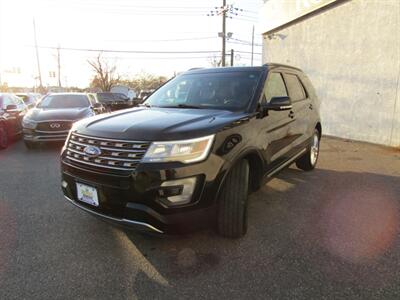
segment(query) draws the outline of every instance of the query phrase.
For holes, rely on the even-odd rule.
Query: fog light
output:
[[[62,186],[63,188],[67,188],[68,184],[67,182],[63,180],[62,182]]]
[[[191,177],[193,178],[188,178],[182,179],[163,182],[159,191],[160,196],[163,203],[169,206],[181,205],[186,204],[190,202],[196,185],[196,177]]]

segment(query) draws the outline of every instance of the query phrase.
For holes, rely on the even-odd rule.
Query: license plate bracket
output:
[[[85,184],[79,183],[77,181],[76,185],[77,191],[77,197],[79,201],[86,203],[90,205],[98,207],[99,205],[98,195],[97,190],[95,187],[89,186]]]

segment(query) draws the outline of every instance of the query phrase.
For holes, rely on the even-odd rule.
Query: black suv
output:
[[[295,161],[299,169],[312,170],[317,163],[321,130],[318,101],[308,77],[299,69],[283,65],[268,64],[261,67],[247,67],[192,70],[182,74],[168,82],[151,95],[141,107],[83,120],[74,125],[62,152],[62,189],[67,200],[84,210],[111,222],[160,233],[182,232],[206,224],[214,224],[221,235],[236,238],[245,234],[247,226],[247,201],[249,192],[255,191],[272,176]]]
[[[21,123],[24,116],[28,109],[23,100],[12,94],[6,93],[0,93],[0,149],[7,148],[10,140],[21,135],[22,133],[22,127]]]

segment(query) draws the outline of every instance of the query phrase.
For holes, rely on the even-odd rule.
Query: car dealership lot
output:
[[[292,166],[250,197],[248,234],[240,240],[230,240],[219,237],[211,229],[183,236],[155,237],[117,229],[78,210],[63,199],[60,187],[59,160],[60,145],[29,151],[19,142],[0,152],[0,299],[92,298],[100,299],[194,298],[295,298],[299,299],[342,298],[362,299],[373,298],[400,298],[400,241],[399,237],[400,219],[400,151],[367,144],[324,138],[318,169],[307,174]]]

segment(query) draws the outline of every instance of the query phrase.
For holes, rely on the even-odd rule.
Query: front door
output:
[[[269,110],[267,116],[259,120],[261,124],[261,130],[263,138],[264,157],[268,164],[268,169],[273,168],[288,159],[287,155],[290,150],[290,146],[292,142],[292,134],[290,130],[290,125],[294,119],[293,113],[290,111],[275,111]],[[265,84],[263,94],[260,101],[268,103],[274,97],[282,97],[289,96],[281,72],[270,72]]]

